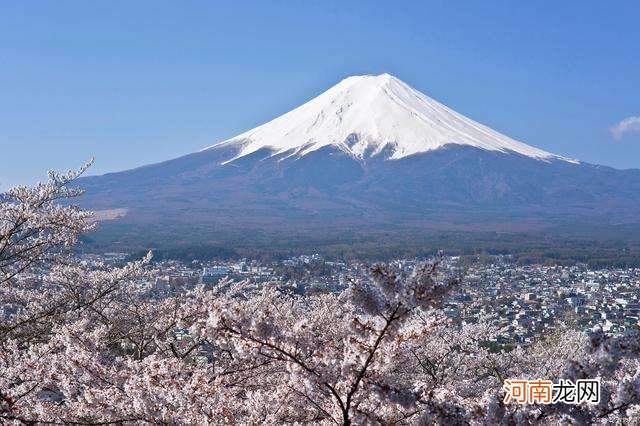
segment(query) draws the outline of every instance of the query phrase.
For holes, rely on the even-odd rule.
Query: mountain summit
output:
[[[513,152],[537,159],[564,159],[558,156],[512,139],[466,117],[432,99],[389,74],[348,77],[318,96],[295,109],[267,123],[213,146],[238,145],[240,149],[236,159],[264,148],[270,149],[276,154],[287,152],[293,156],[301,156],[326,146],[331,145],[357,158],[383,154],[390,159],[397,159],[437,149],[449,144],[465,145],[492,151]]]
[[[100,218],[118,218],[103,225],[103,235],[122,241],[144,231],[150,245],[163,241],[220,241],[221,236],[264,236],[297,235],[302,239],[368,235],[379,232],[408,234],[447,229],[470,231],[525,231],[578,226],[640,224],[640,170],[619,170],[566,159],[509,138],[454,111],[387,74],[347,78],[301,106],[265,124],[203,150],[171,160],[126,171],[83,179],[79,184],[87,189],[83,206],[101,211]]]

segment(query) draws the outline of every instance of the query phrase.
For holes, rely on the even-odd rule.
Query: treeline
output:
[[[195,246],[184,246],[157,248],[151,248],[154,260],[180,260],[184,262],[190,262],[196,260],[221,259],[230,259],[238,257],[238,253],[231,249],[212,245],[197,245]],[[136,250],[129,255],[127,261],[132,261],[144,257],[148,250]]]
[[[250,240],[249,237],[206,244],[173,243],[169,241],[160,241],[153,247],[120,250],[132,252],[131,258],[140,258],[149,249],[153,249],[155,260],[174,259],[188,262],[196,260],[252,258],[267,262],[281,260],[302,254],[320,253],[328,259],[338,261],[384,261],[397,258],[426,258],[442,250],[448,255],[458,255],[470,257],[481,261],[483,256],[508,255],[518,264],[542,264],[569,265],[583,263],[593,268],[607,268],[640,267],[640,240],[596,239],[580,238],[564,235],[552,235],[477,233],[440,233],[431,235],[397,236],[363,235],[339,241],[314,239],[310,237],[307,241],[295,238],[281,239],[275,243],[267,238]],[[288,271],[293,275],[297,275],[295,271]]]

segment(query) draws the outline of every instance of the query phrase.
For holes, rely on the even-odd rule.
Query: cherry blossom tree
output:
[[[211,290],[199,287],[159,294],[150,286],[156,274],[151,255],[119,267],[78,261],[72,252],[80,235],[94,229],[92,214],[70,204],[82,192],[73,186],[89,164],[75,172],[50,174],[47,183],[12,189],[0,198],[0,422],[11,424],[206,424],[210,423],[271,424],[289,423],[362,424],[634,424],[640,420],[640,341],[636,333],[613,337],[597,331],[590,335],[566,329],[529,347],[502,351],[489,344],[501,331],[484,323],[455,325],[440,311],[444,301],[461,280],[441,276],[438,257],[406,273],[383,264],[373,265],[369,280],[354,280],[341,294],[291,295],[270,284],[257,288],[249,283],[224,280]],[[575,379],[601,377],[602,397],[599,405],[520,405],[504,402],[503,381],[512,378]]]

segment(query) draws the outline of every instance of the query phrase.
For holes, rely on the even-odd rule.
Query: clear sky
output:
[[[388,72],[461,113],[527,143],[565,156],[621,168],[640,168],[640,3],[631,1],[530,1],[417,2],[297,1],[221,2],[205,1],[3,1],[0,16],[0,181],[4,186],[44,179],[46,170],[74,168],[93,155],[97,158],[92,173],[121,170],[190,153],[239,133],[286,112],[349,75]]]

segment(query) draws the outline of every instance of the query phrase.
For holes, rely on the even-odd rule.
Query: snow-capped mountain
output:
[[[492,151],[513,152],[537,159],[564,159],[558,156],[512,139],[466,117],[421,93],[389,74],[348,77],[318,96],[297,108],[267,123],[213,146],[237,145],[241,147],[235,159],[265,148],[273,150],[274,154],[286,152],[293,156],[300,156],[330,145],[359,158],[378,155],[384,152],[392,160],[437,149],[449,144],[465,145]]]
[[[301,106],[261,126],[199,151],[179,158],[126,171],[82,179],[80,185],[86,187],[84,206],[104,212],[99,217],[118,218],[106,224],[110,238],[125,238],[133,230],[144,230],[150,238],[207,240],[225,234],[253,232],[303,236],[401,230],[416,233],[433,229],[494,230],[538,230],[549,226],[640,223],[640,170],[617,170],[565,158],[509,138],[454,111],[387,74],[347,78]]]

